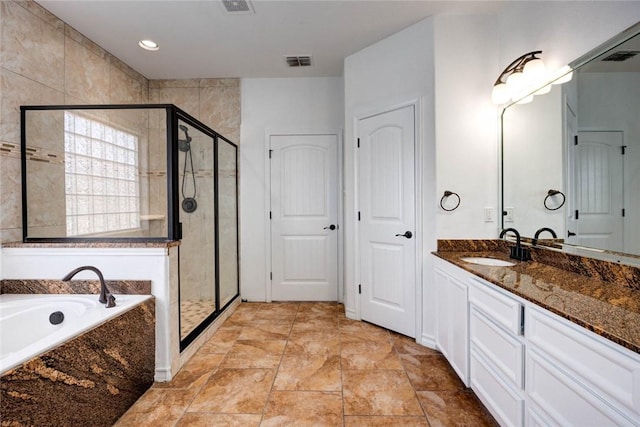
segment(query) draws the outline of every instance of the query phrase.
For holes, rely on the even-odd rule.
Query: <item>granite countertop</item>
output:
[[[520,297],[536,304],[600,335],[635,352],[640,354],[640,291],[620,284],[592,278],[536,261],[523,262],[510,259],[507,254],[500,250],[444,251],[438,250],[435,255]],[[495,258],[514,262],[515,266],[505,267],[485,266],[462,261],[461,258],[470,256]]]

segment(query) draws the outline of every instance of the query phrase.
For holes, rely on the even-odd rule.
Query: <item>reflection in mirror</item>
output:
[[[563,249],[574,252],[585,250],[587,256],[637,263],[640,255],[640,34],[640,23],[595,53],[587,61],[577,60],[571,82],[554,86],[549,94],[538,96],[529,104],[513,104],[503,111],[502,121],[503,167],[503,211],[510,213],[503,217],[503,227],[516,227],[524,236],[531,237],[542,227],[552,227],[564,241]],[[545,199],[551,189],[561,191],[566,195],[566,203],[556,211],[545,207]],[[548,208],[561,205],[562,195],[556,194],[547,200]],[[623,260],[624,254],[632,256]]]

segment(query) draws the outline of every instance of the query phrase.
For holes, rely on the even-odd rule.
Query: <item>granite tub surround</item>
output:
[[[6,279],[0,281],[0,294],[100,294],[100,282],[97,280],[74,280],[70,281],[54,280],[16,280]],[[112,294],[147,295],[151,295],[151,281],[145,280],[106,280],[105,283]]]
[[[155,337],[154,333],[155,315],[155,300],[149,299],[125,313],[5,373],[0,379],[0,416],[3,425],[21,426],[42,425],[76,425],[111,426],[153,383],[155,359]]]
[[[532,248],[532,261],[523,262],[509,259],[508,249],[513,243],[496,240],[455,241],[449,240],[438,243],[438,250],[435,255],[519,296],[559,315],[608,339],[633,351],[640,353],[640,270],[632,267],[577,256],[540,248]],[[460,259],[468,256],[488,257],[512,261],[516,265],[509,267],[500,267],[471,264]]]

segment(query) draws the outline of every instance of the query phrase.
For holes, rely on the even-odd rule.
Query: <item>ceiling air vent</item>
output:
[[[311,64],[311,56],[309,55],[297,55],[295,56],[287,56],[286,55],[285,60],[289,67],[301,67],[310,66]]]
[[[640,54],[640,51],[618,51],[602,59],[602,61],[622,62],[623,61],[627,60],[634,57],[639,54]]]
[[[227,12],[232,13],[253,13],[253,8],[249,0],[221,0]]]

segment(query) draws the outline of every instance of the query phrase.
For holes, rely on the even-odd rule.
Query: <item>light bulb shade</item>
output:
[[[511,94],[515,94],[520,92],[524,83],[524,75],[520,72],[515,72],[507,77],[506,84],[508,89]]]
[[[526,78],[531,81],[542,81],[546,76],[546,69],[543,60],[539,58],[536,58],[529,61],[525,64],[523,72]]]
[[[494,86],[492,92],[492,102],[498,105],[507,103],[511,99],[511,95],[505,83],[500,83],[495,85]]]

